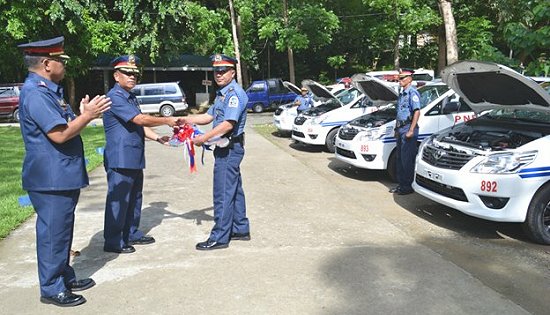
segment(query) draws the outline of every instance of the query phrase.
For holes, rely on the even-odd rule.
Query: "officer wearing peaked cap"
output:
[[[240,165],[244,155],[244,129],[246,121],[246,107],[248,98],[245,92],[234,79],[237,60],[225,55],[217,54],[210,57],[214,68],[214,76],[219,89],[216,94],[216,98],[214,103],[205,114],[184,117],[181,122],[202,125],[213,122],[213,129],[200,136],[194,137],[195,145],[201,145],[213,137],[222,136],[230,139],[228,147],[216,147],[214,151],[215,162],[214,167],[213,201],[214,205],[214,226],[207,240],[196,245],[196,250],[209,250],[226,248],[231,240],[250,240],[249,221],[246,215],[246,209],[245,198],[240,170]]]
[[[145,167],[144,142],[145,137],[165,145],[170,140],[168,136],[159,137],[150,127],[165,125],[174,126],[178,120],[173,117],[155,117],[141,113],[137,98],[131,91],[137,84],[140,74],[140,59],[134,55],[125,55],[113,59],[111,63],[114,69],[114,78],[116,83],[107,95],[112,99],[112,105],[110,110],[104,113],[103,120],[106,139],[104,154],[104,164],[107,175],[108,189],[106,200],[104,224],[104,251],[118,253],[131,253],[136,251],[132,245],[142,245],[154,243],[155,239],[139,230],[142,207],[143,171]]]
[[[412,84],[414,71],[407,69],[401,69],[398,76],[400,85],[402,89],[398,99],[396,121],[395,131],[396,143],[396,173],[398,181],[398,186],[390,190],[390,192],[405,195],[413,193],[412,183],[414,179],[414,169],[415,159],[417,152],[417,143],[419,127],[418,126],[418,121],[420,114],[420,94]]]
[[[23,44],[17,46],[23,51],[25,63],[29,72],[20,95],[20,125],[26,152],[22,170],[22,183],[29,196],[37,215],[36,230],[37,257],[41,299],[42,303],[53,304],[59,306],[74,306],[86,302],[85,298],[72,292],[88,289],[96,283],[90,278],[77,280],[73,269],[69,264],[69,256],[73,237],[74,213],[79,197],[80,189],[88,185],[88,177],[86,173],[82,140],[79,133],[91,120],[98,117],[110,107],[110,100],[104,96],[97,96],[92,99],[87,96],[81,100],[81,115],[77,117],[64,99],[63,88],[59,85],[65,74],[65,62],[70,58],[64,53],[63,36],[51,39]]]

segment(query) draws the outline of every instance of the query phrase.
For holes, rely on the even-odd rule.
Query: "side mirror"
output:
[[[449,101],[451,102],[447,102],[443,107],[442,113],[445,114],[449,114],[455,112],[457,112],[460,106],[460,102],[456,101]]]

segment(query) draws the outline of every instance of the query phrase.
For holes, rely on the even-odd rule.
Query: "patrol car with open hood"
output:
[[[507,67],[498,64],[474,61],[461,61],[448,66],[442,73],[442,79],[451,87],[477,112],[492,110],[486,114],[432,136],[421,144],[417,158],[414,189],[423,196],[472,216],[498,222],[522,222],[526,234],[537,243],[550,244],[550,95],[535,82]]]
[[[380,110],[372,114],[364,116],[352,121],[341,128],[336,139],[336,158],[347,163],[360,168],[383,170],[387,170],[392,180],[396,181],[396,139],[394,135],[396,113],[397,93],[393,93],[391,101],[393,102],[392,106]],[[432,134],[448,127],[474,118],[475,114],[467,105],[460,101],[458,95],[445,84],[439,82],[428,84],[419,88],[421,108],[419,122],[419,141]]]
[[[334,152],[335,148],[334,145],[337,132],[340,127],[351,120],[363,115],[376,111],[382,106],[387,106],[388,90],[386,83],[378,79],[363,74],[359,74],[352,77],[355,87],[350,88],[349,102],[345,105],[345,100],[341,97],[337,98],[333,96],[332,100],[324,104],[308,110],[304,112],[295,119],[292,134],[292,138],[303,143],[313,145],[324,145],[329,152]],[[314,83],[307,85],[312,91],[323,87]],[[320,92],[313,92],[320,95]]]
[[[274,124],[280,132],[291,132],[294,121],[298,114],[297,111],[298,106],[296,106],[293,102],[287,104],[281,105],[274,111]],[[333,85],[326,86],[326,89],[336,96],[336,98],[349,99],[349,92],[345,91],[344,84],[335,84]],[[313,107],[320,105],[328,101],[325,94],[317,95],[313,94],[311,90],[312,102]],[[299,95],[301,94],[301,90],[295,85],[285,80],[284,84],[289,90],[293,91]]]

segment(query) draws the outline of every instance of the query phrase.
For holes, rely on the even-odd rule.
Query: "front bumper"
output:
[[[452,170],[433,167],[419,158],[416,164],[415,180],[413,184],[414,191],[432,200],[472,216],[492,221],[503,222],[524,222],[529,204],[534,194],[543,183],[539,179],[527,178],[522,178],[517,174],[478,174],[469,172],[470,166],[466,165],[460,170]]]
[[[336,148],[335,155],[337,159],[359,168],[383,170],[387,168],[389,157],[395,146],[395,138],[391,139],[392,138],[370,141],[365,141],[361,142],[357,140],[357,137],[352,140],[343,140],[337,137],[335,142]]]

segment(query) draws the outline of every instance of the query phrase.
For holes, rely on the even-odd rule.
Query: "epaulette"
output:
[[[125,95],[123,91],[122,90],[118,90],[118,88],[115,92],[115,94],[120,94],[118,95],[124,96]]]
[[[47,87],[47,84],[43,81],[38,81],[37,84],[37,86],[42,87]]]

